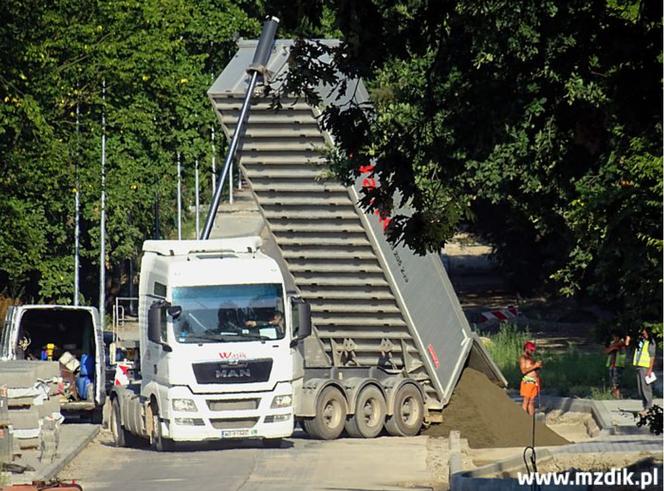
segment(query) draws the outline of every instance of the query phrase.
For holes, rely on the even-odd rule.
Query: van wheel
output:
[[[362,389],[357,398],[354,415],[346,422],[345,428],[349,436],[357,438],[373,438],[379,435],[383,428],[385,422],[386,408],[386,402],[381,391],[375,385],[369,385]]]
[[[406,384],[399,389],[395,397],[394,406],[394,412],[386,421],[385,427],[389,434],[395,436],[414,436],[418,434],[422,426],[424,415],[424,406],[422,396],[417,387],[412,384]]]
[[[116,447],[131,447],[135,442],[135,437],[121,425],[121,420],[120,405],[117,398],[114,398],[112,402],[112,407],[110,417],[110,428],[113,438],[113,442]]]
[[[345,396],[336,388],[331,386],[324,389],[319,396],[317,400],[315,417],[304,421],[306,432],[314,438],[325,440],[337,439],[343,430],[347,414]]]
[[[153,403],[152,408],[152,432],[150,439],[151,448],[158,452],[168,452],[173,450],[175,445],[173,441],[162,436],[162,428],[157,406]]]
[[[90,422],[93,424],[101,425],[103,422],[103,407],[95,407],[95,409],[91,411],[90,416]]]

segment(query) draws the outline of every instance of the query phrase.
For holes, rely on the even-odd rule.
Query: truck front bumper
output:
[[[163,435],[175,441],[185,442],[230,439],[273,438],[289,437],[293,432],[294,426],[293,409],[292,405],[273,409],[272,404],[276,396],[291,395],[291,385],[286,383],[277,385],[274,391],[266,392],[232,394],[194,394],[186,387],[175,387],[168,389],[169,411],[162,424]],[[175,411],[172,405],[173,399],[191,399],[194,403],[197,410],[183,411]]]

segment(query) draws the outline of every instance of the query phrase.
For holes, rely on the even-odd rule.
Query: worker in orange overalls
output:
[[[535,342],[527,341],[524,345],[524,352],[519,361],[519,365],[522,376],[520,387],[520,394],[523,398],[522,407],[530,416],[534,415],[535,411],[535,400],[540,391],[541,383],[539,373],[543,362],[534,360],[533,356],[536,350]]]

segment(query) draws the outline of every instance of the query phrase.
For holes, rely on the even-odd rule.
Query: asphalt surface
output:
[[[308,439],[301,433],[285,441],[281,449],[265,449],[259,441],[232,442],[178,447],[176,452],[158,453],[146,448],[115,448],[110,445],[110,434],[103,432],[67,467],[57,476],[63,479],[75,479],[85,491],[100,490],[237,490],[241,491],[264,490],[363,490],[440,489],[440,476],[434,477],[430,468],[429,439],[424,436],[409,438],[382,437],[373,440],[343,439],[327,442]]]

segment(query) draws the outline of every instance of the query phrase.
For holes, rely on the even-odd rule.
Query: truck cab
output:
[[[112,428],[117,439],[123,431],[149,438],[158,450],[176,441],[187,442],[236,438],[261,438],[270,442],[291,435],[294,425],[293,402],[293,382],[297,383],[296,354],[300,308],[299,298],[286,293],[283,276],[276,262],[260,251],[260,237],[196,241],[147,241],[144,245],[139,292],[140,379],[128,387],[116,387],[112,394],[116,428]]]

